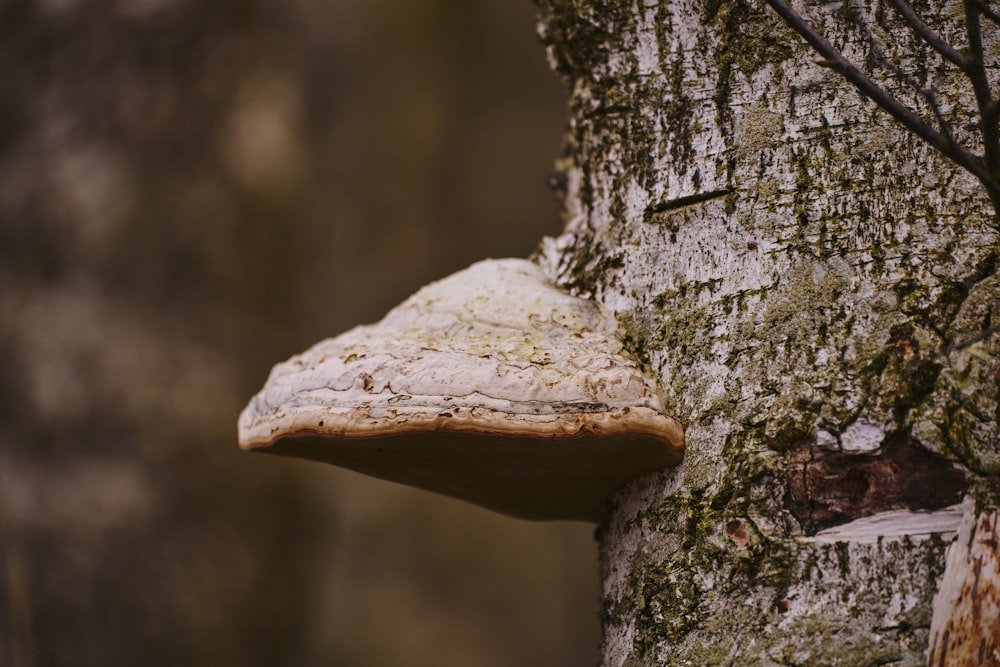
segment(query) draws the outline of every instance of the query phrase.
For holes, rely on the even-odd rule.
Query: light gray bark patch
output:
[[[821,448],[807,440],[787,451],[789,508],[807,535],[814,535],[817,531],[889,510],[937,510],[959,502],[968,488],[965,470],[945,458],[929,452],[912,439],[904,435],[894,436],[875,454],[858,454]]]

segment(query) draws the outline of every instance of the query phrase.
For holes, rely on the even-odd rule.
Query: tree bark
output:
[[[660,378],[665,403],[686,428],[687,452],[680,468],[639,480],[621,493],[598,533],[602,551],[604,665],[917,665],[959,654],[948,620],[976,608],[994,623],[971,634],[987,638],[973,647],[990,663],[997,630],[995,596],[962,584],[974,570],[992,572],[1000,449],[998,415],[1000,284],[996,271],[998,231],[989,198],[978,182],[861,97],[757,0],[684,0],[625,3],[582,0],[540,0],[539,30],[551,61],[570,89],[569,124],[555,181],[564,199],[565,233],[544,243],[538,258],[558,284],[610,306],[628,331],[628,343]],[[977,112],[975,96],[942,58],[878,5],[847,3],[796,7],[854,62],[877,62],[881,52],[938,92],[941,110],[963,140],[976,144],[967,120]],[[924,21],[960,44],[960,12],[944,3],[922,7]],[[919,92],[878,66],[871,76],[915,109],[923,103]]]

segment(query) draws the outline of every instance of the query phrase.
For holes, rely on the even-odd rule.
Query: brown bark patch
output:
[[[742,521],[738,519],[733,519],[726,522],[724,529],[724,534],[739,547],[746,547],[750,542],[750,537]]]
[[[916,510],[936,510],[960,502],[966,491],[967,483],[964,469],[947,459],[926,450],[911,438],[903,435],[889,439],[878,452],[871,454],[853,454],[817,448],[811,441],[802,442],[786,454],[788,469],[788,506],[808,536],[824,529],[883,511],[903,509]]]

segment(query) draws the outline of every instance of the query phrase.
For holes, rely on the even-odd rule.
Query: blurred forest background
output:
[[[546,184],[561,138],[565,94],[534,35],[533,8],[527,0],[0,0],[0,666],[182,665],[509,666],[594,664],[597,658],[597,563],[590,525],[566,523],[536,524],[509,519],[454,501],[315,464],[238,451],[235,418],[274,363],[357,324],[375,320],[421,285],[485,257],[527,256],[544,234],[559,233],[559,212]]]

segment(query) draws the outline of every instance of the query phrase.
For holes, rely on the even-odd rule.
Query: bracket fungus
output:
[[[681,425],[663,413],[656,386],[623,346],[615,317],[595,302],[570,295],[552,285],[538,266],[524,259],[485,260],[421,289],[375,324],[360,326],[275,366],[262,390],[249,403],[238,419],[241,448],[322,461],[377,477],[434,491],[521,518],[599,521],[612,494],[631,479],[679,463],[684,446]]]

